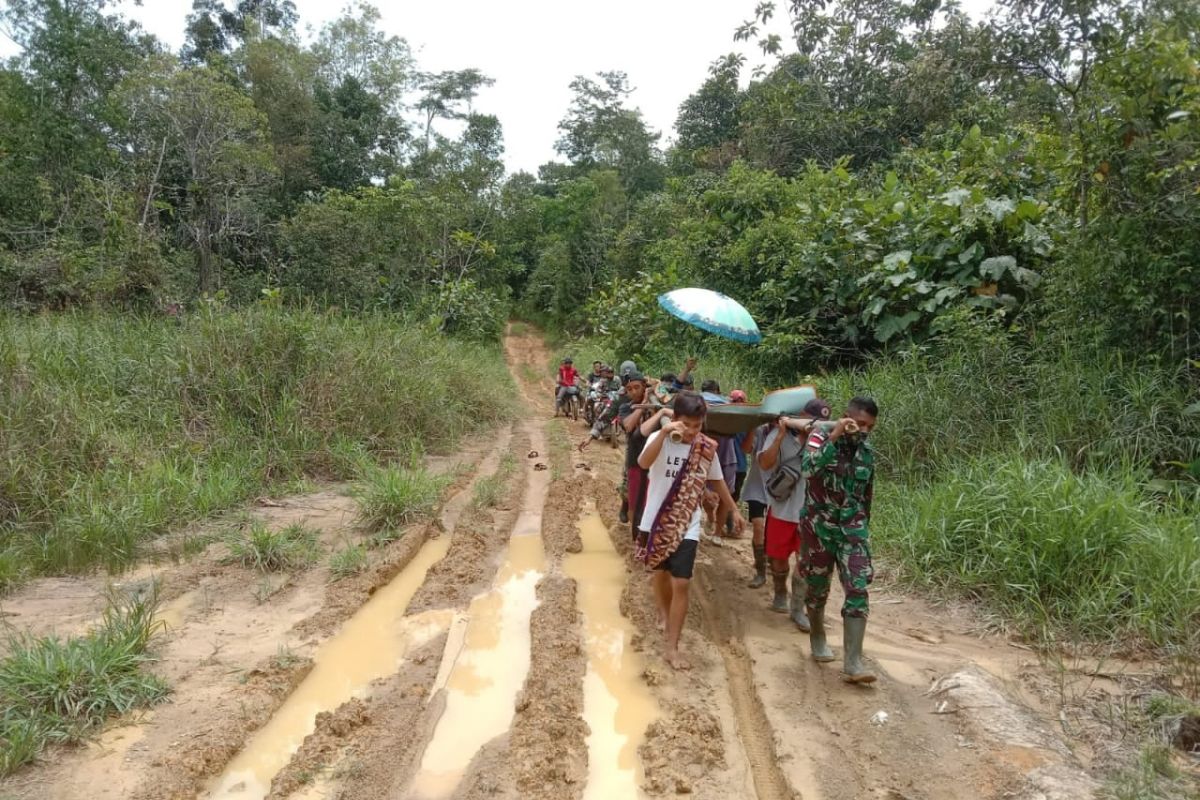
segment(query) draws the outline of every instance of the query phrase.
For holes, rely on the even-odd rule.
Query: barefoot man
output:
[[[648,472],[645,506],[640,525],[637,556],[654,570],[653,585],[660,622],[665,628],[666,640],[665,658],[674,669],[688,669],[690,665],[679,652],[679,640],[688,609],[689,588],[701,533],[701,504],[706,487],[716,492],[722,507],[733,515],[735,529],[740,534],[746,525],[724,481],[720,463],[716,460],[716,442],[701,433],[707,409],[705,401],[699,394],[685,391],[675,397],[672,421],[650,436],[638,460],[639,466]]]

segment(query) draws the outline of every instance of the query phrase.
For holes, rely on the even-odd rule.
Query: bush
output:
[[[148,647],[161,625],[153,619],[158,605],[157,590],[140,597],[111,599],[100,628],[84,636],[71,638],[16,636],[7,641],[7,654],[0,662],[0,702],[5,710],[0,718],[0,777],[35,758],[49,742],[78,742],[109,717],[161,700],[168,692],[164,681],[142,671],[149,659]]]
[[[353,478],[369,463],[392,460],[415,449],[447,453],[466,432],[488,429],[511,415],[510,379],[498,347],[483,347],[429,335],[389,315],[341,316],[262,308],[228,313],[208,309],[177,320],[77,314],[31,318],[9,316],[0,327],[0,543],[0,583],[16,580],[16,564],[28,575],[84,570],[98,564],[117,569],[134,561],[146,540],[169,529],[235,505],[302,477]]]

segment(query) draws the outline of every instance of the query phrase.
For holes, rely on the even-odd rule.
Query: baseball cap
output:
[[[804,414],[815,419],[829,419],[831,415],[831,407],[828,402],[820,398],[815,398],[807,402],[803,410]]]
[[[622,380],[626,383],[633,381],[640,381],[645,382],[645,376],[639,371],[635,369],[622,373]]]
[[[732,403],[739,403],[747,401],[747,394],[742,390],[736,389],[731,392],[729,398]]]

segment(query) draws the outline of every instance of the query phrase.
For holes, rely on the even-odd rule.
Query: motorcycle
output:
[[[565,417],[569,417],[575,420],[579,420],[579,413],[580,397],[578,387],[569,387],[560,401],[557,396],[558,390],[556,387],[556,403],[555,417],[560,413]]]
[[[598,383],[595,390],[597,395],[592,406],[592,423],[593,427],[596,420],[604,418],[618,401],[620,393],[604,387],[602,383]],[[613,415],[611,419],[600,434],[600,438],[607,439],[613,448],[617,447],[625,432],[617,416]]]
[[[593,425],[598,417],[596,410],[596,406],[605,393],[605,382],[602,378],[590,382],[583,409],[586,422],[589,427]]]

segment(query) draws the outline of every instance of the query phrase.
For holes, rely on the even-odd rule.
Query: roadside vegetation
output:
[[[432,337],[387,315],[343,315],[269,309],[201,311],[178,320],[81,314],[12,318],[0,327],[0,582],[8,586],[29,575],[87,570],[97,565],[116,570],[133,562],[156,535],[287,485],[303,476],[331,479],[365,478],[368,488],[385,482],[393,497],[368,492],[374,506],[372,525],[397,524],[436,500],[437,480],[403,481],[386,464],[422,451],[447,452],[466,432],[490,428],[511,411],[493,389],[510,384],[498,348]]]
[[[154,704],[167,695],[166,683],[146,671],[145,666],[152,661],[151,644],[163,625],[154,618],[158,606],[157,589],[134,597],[112,596],[99,626],[84,635],[64,638],[56,636],[11,636],[5,646],[6,655],[0,658],[0,702],[4,709],[0,719],[0,778],[36,758],[51,743],[81,743],[110,717]]]

